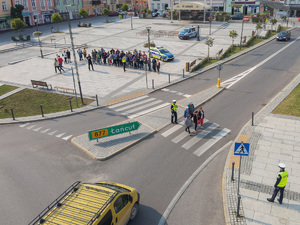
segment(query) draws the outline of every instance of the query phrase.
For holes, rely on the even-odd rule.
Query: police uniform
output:
[[[279,163],[280,171],[278,174],[278,176],[276,182],[274,186],[274,190],[273,194],[271,198],[267,198],[268,201],[270,202],[274,202],[274,200],[276,197],[279,191],[280,191],[280,197],[277,199],[280,204],[282,204],[284,189],[287,183],[288,173],[285,169],[285,164],[281,163]]]
[[[176,100],[173,100],[173,102],[171,106],[171,123],[173,123],[177,124],[177,111],[178,107],[176,103]],[[175,117],[175,121],[174,119]]]

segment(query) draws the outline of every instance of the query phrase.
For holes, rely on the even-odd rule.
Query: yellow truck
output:
[[[66,225],[73,224],[84,225],[126,225],[128,222],[136,217],[138,211],[140,198],[138,193],[135,189],[125,185],[114,183],[105,182],[93,183],[95,184],[83,183],[78,181],[73,184],[36,217],[29,225],[35,225],[39,224],[44,225],[59,225],[57,224]]]

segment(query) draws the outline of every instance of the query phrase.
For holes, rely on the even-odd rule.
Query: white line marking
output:
[[[177,143],[179,142],[188,136],[189,136],[189,133],[184,130],[185,127],[183,127],[183,133],[179,134],[178,136],[173,139],[172,138],[172,142]]]
[[[171,90],[168,92],[175,94],[177,93],[177,91]]]
[[[192,96],[188,94],[187,94],[182,95],[185,97],[187,98]]]
[[[155,105],[160,103],[164,101],[160,100],[157,100],[157,101],[152,102],[146,105],[145,105],[138,107],[134,108],[123,113],[120,114],[124,115],[128,115],[126,114],[137,112],[137,111],[145,109],[147,107]]]
[[[164,107],[170,105],[170,103],[164,103],[164,104],[154,107],[153,107],[149,109],[135,114],[128,116],[129,119],[132,119],[137,117],[148,113]]]
[[[205,143],[205,144],[200,147],[195,151],[194,150],[194,154],[198,156],[198,157],[205,153],[206,151],[222,138],[225,136],[226,136],[226,134],[230,132],[230,130],[226,128],[225,128],[218,133],[211,139]]]
[[[51,136],[57,132],[57,130],[56,130],[50,133],[47,134]]]
[[[26,123],[18,126],[20,127],[24,127],[28,125],[29,124],[31,123]]]
[[[214,123],[212,124],[206,128],[200,133],[198,134],[183,145],[181,146],[187,150],[199,141],[210,133],[217,127],[220,125]]]
[[[41,127],[34,129],[34,131],[38,131],[43,128]]]
[[[45,130],[40,132],[42,133],[46,133],[51,129],[47,129]]]
[[[232,141],[229,142],[217,151],[210,156],[196,171],[192,174],[180,189],[174,197],[166,209],[161,218],[158,224],[159,225],[165,225],[166,222],[171,212],[180,198],[181,198],[185,191],[193,181],[206,166],[221,152],[227,148],[231,143],[232,145]]]
[[[69,138],[73,136],[74,135],[70,135],[68,136],[67,136],[61,139],[65,140],[68,140]]]
[[[177,124],[161,134],[162,136],[166,137],[170,135],[176,131],[184,126],[184,121],[180,122],[179,124]]]
[[[161,90],[166,92],[171,91],[169,89],[165,88],[161,89]]]
[[[36,126],[37,125],[33,125],[29,127],[27,127],[25,128],[29,130]]]
[[[107,107],[110,108],[110,109],[118,107],[126,104],[140,100],[149,97],[147,95],[145,96],[143,96],[136,98],[123,102]]]
[[[65,133],[60,133],[62,134],[56,135],[57,138],[61,138]]]
[[[134,108],[136,106],[141,105],[148,102],[155,100],[157,98],[149,98],[145,100],[144,101],[138,102],[134,104],[131,104],[122,108],[115,109],[115,111],[119,111],[117,112],[122,111],[123,111],[130,108]]]
[[[175,94],[182,96],[180,95],[184,95],[184,93],[178,92]]]

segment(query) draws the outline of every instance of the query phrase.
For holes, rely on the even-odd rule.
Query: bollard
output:
[[[13,120],[15,120],[15,116],[14,115],[12,107],[11,110],[10,108]]]
[[[73,112],[72,107],[71,98],[69,101],[71,112]]]
[[[170,82],[170,74],[168,74],[169,84]]]
[[[239,211],[240,207],[240,201],[241,197],[239,194],[238,198],[237,209],[237,217],[240,217]]]
[[[98,96],[96,94],[96,101],[98,107],[99,105],[98,100]]]
[[[183,79],[184,77],[184,68],[183,70]]]
[[[42,109],[42,104],[40,104],[41,111],[42,117],[44,117],[43,108]]]
[[[154,89],[154,79],[152,79],[152,89]]]
[[[218,80],[217,87],[220,88],[221,87],[220,84],[220,78],[218,78]]]
[[[232,174],[231,181],[234,181],[234,168],[235,162],[232,162]]]
[[[252,126],[254,126],[254,112],[252,112]]]

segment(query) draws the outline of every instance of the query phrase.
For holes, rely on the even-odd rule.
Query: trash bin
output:
[[[119,15],[119,19],[123,18],[122,17],[122,15]]]

